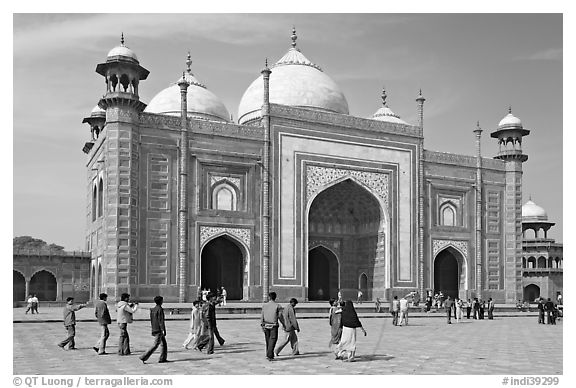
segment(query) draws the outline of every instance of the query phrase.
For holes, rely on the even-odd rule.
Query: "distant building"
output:
[[[104,94],[85,121],[90,125],[90,139],[82,146],[86,155],[86,245],[92,256],[93,299],[103,290],[113,298],[126,291],[139,300],[149,300],[161,293],[167,301],[191,302],[200,288],[227,287],[228,299],[262,301],[272,289],[284,300],[294,296],[306,300],[328,299],[341,290],[345,298],[353,298],[359,288],[367,299],[386,299],[418,290],[421,296],[428,290],[443,291],[446,296],[493,298],[499,303],[515,303],[523,294],[522,247],[522,164],[529,158],[522,150],[523,137],[531,133],[510,110],[490,134],[499,143],[499,151],[492,159],[480,156],[480,125],[469,129],[471,141],[476,141],[477,153],[472,156],[424,150],[424,98],[420,92],[415,100],[416,124],[408,124],[389,108],[385,91],[380,103],[374,101],[375,113],[367,118],[350,116],[347,100],[335,82],[296,47],[296,34],[293,30],[291,46],[274,65],[265,68],[244,93],[239,104],[238,121],[234,123],[225,105],[192,72],[190,55],[185,73],[173,84],[158,93],[148,105],[139,99],[140,84],[150,73],[122,40],[95,69],[104,79]],[[463,123],[453,123],[461,131]]]
[[[540,297],[556,300],[558,295],[563,293],[563,243],[556,243],[554,239],[548,238],[548,231],[556,223],[548,221],[548,216],[545,210],[530,199],[522,206],[522,227],[523,243],[522,272],[523,300],[531,302]]]
[[[88,301],[90,286],[90,252],[74,252],[39,250],[14,250],[13,255],[13,303],[25,302],[29,294],[36,294],[40,302],[63,301],[70,296],[74,297],[79,301]]]

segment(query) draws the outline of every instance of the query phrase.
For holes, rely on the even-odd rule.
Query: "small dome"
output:
[[[115,47],[111,50],[109,52],[107,56],[107,60],[110,60],[115,59],[119,57],[127,58],[138,63],[139,63],[138,59],[135,53],[129,48],[124,44],[124,40],[123,33],[121,39],[121,43],[120,45]]]
[[[105,117],[106,115],[106,111],[98,106],[97,104],[92,110],[90,116],[92,117],[96,116],[97,117],[101,117],[101,116]]]
[[[188,68],[184,76],[189,85],[187,92],[187,108],[188,116],[210,120],[230,122],[230,115],[227,109],[220,99],[213,93],[206,88],[206,86],[199,82],[190,70],[191,61],[188,55]],[[177,83],[180,79],[178,81],[154,96],[143,112],[179,116],[181,111],[181,101],[180,88]]]
[[[399,124],[408,124],[401,119],[399,115],[395,114],[387,105],[386,100],[387,96],[385,90],[383,90],[382,95],[382,99],[383,105],[378,111],[374,113],[371,119],[387,122]]]
[[[345,97],[336,83],[317,65],[308,60],[296,47],[296,39],[295,30],[293,30],[292,41],[292,48],[276,63],[272,67],[270,78],[270,103],[314,109],[329,112],[345,114],[349,113],[348,104]],[[238,118],[240,125],[260,117],[263,100],[263,77],[259,76],[248,88],[243,95],[239,105]]]
[[[510,107],[509,109],[509,113],[500,121],[498,126],[499,128],[506,127],[515,127],[522,128],[522,124],[521,120],[512,114],[511,109]]]
[[[528,200],[522,207],[522,218],[527,219],[543,221],[547,221],[548,217],[546,211],[541,207],[537,205],[531,200]]]

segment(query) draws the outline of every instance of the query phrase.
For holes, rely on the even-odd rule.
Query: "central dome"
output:
[[[296,47],[296,39],[295,30],[293,30],[292,41],[292,48],[276,63],[272,67],[270,78],[270,103],[309,108],[322,111],[345,114],[349,113],[348,104],[345,97],[336,83],[327,75],[323,72],[321,68],[307,59]],[[263,102],[263,77],[259,76],[248,88],[240,101],[238,113],[238,120],[241,125],[261,117],[261,109]]]
[[[215,94],[210,91],[192,74],[190,66],[192,62],[189,53],[187,61],[187,70],[183,76],[189,84],[187,91],[187,107],[188,117],[202,118],[203,119],[230,122],[230,115],[227,109],[220,99]],[[181,103],[180,88],[177,82],[155,95],[143,112],[179,116],[181,111]]]

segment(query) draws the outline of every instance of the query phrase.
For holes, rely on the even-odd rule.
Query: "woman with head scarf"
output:
[[[358,318],[356,311],[351,300],[347,300],[342,311],[341,316],[342,335],[339,343],[337,347],[337,353],[336,358],[348,362],[353,361],[356,349],[356,332],[357,328],[360,328],[366,337],[366,332]]]
[[[344,301],[333,300],[333,307],[331,308],[332,312],[330,318],[331,334],[331,338],[329,344],[329,348],[336,354],[338,353],[337,346],[340,341],[342,333],[341,318],[342,308],[344,305]]]

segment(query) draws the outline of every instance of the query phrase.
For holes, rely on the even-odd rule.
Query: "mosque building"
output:
[[[414,292],[441,291],[451,296],[493,298],[498,303],[512,303],[523,297],[526,278],[523,273],[522,164],[529,158],[522,150],[523,137],[531,133],[510,110],[491,133],[501,149],[491,158],[481,157],[479,125],[469,133],[476,142],[477,154],[471,156],[425,150],[424,98],[421,92],[416,96],[417,124],[406,123],[389,108],[385,91],[382,95],[382,106],[369,118],[351,116],[346,98],[336,83],[298,48],[294,29],[290,48],[275,64],[265,67],[241,97],[236,123],[221,100],[192,72],[190,54],[184,74],[146,103],[139,99],[140,84],[149,74],[133,51],[121,41],[95,69],[105,80],[104,95],[85,122],[90,125],[91,137],[82,150],[87,154],[86,244],[92,258],[90,279],[92,298],[102,291],[114,298],[126,291],[139,300],[150,300],[159,293],[168,301],[191,302],[200,288],[226,287],[229,300],[264,301],[269,291],[276,291],[282,301],[294,296],[300,300],[325,300],[341,291],[350,298],[360,289],[369,300]]]

